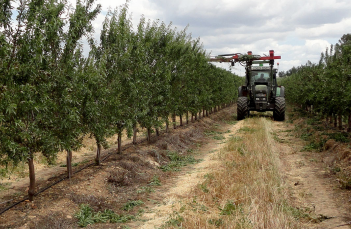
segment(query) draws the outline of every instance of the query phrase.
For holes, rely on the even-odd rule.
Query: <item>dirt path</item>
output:
[[[336,182],[325,176],[325,171],[323,163],[317,163],[323,159],[317,157],[319,153],[301,152],[304,144],[302,140],[295,137],[292,133],[294,125],[284,122],[275,122],[268,119],[267,131],[271,133],[276,142],[273,148],[280,156],[281,175],[284,179],[291,191],[291,197],[296,208],[300,210],[313,218],[308,218],[306,224],[306,228],[350,228],[351,217],[349,211],[351,198],[344,202],[342,196],[345,194],[336,186]],[[225,144],[221,141],[217,141],[208,144],[201,148],[201,152],[204,156],[202,162],[194,166],[185,173],[180,175],[174,179],[172,187],[166,191],[158,193],[164,198],[161,204],[148,210],[142,217],[143,224],[138,223],[132,224],[132,228],[139,228],[143,229],[154,228],[158,228],[166,222],[172,214],[174,206],[181,204],[183,196],[187,195],[190,191],[204,180],[204,175],[210,172],[209,168],[217,163],[214,156]],[[230,133],[223,134],[226,139],[235,134],[241,127],[245,126],[245,122],[241,121],[234,125],[223,127],[229,129]]]
[[[181,204],[182,198],[190,192],[192,188],[204,181],[204,175],[211,172],[210,168],[218,162],[214,156],[221,148],[225,146],[226,140],[232,136],[242,127],[244,122],[240,121],[234,125],[226,125],[221,127],[221,131],[226,132],[222,135],[225,139],[222,140],[212,141],[200,148],[199,154],[202,155],[202,161],[190,168],[184,173],[174,179],[173,185],[164,193],[160,192],[159,194],[163,196],[164,198],[161,205],[151,208],[148,212],[144,214],[141,221],[146,221],[143,225],[139,225],[139,223],[132,225],[132,228],[149,229],[159,228],[161,226],[169,219],[170,214],[172,214],[174,204]]]
[[[291,193],[295,203],[300,209],[304,209],[308,213],[313,213],[318,216],[318,221],[311,225],[311,228],[350,228],[351,216],[349,211],[350,207],[350,199],[342,203],[342,196],[345,194],[337,187],[337,183],[326,175],[326,170],[325,165],[320,161],[324,161],[319,153],[306,152],[302,151],[304,143],[301,139],[294,137],[292,133],[294,126],[287,123],[273,122],[272,127],[273,133],[276,137],[277,143],[275,147],[280,154],[282,174],[291,189]]]

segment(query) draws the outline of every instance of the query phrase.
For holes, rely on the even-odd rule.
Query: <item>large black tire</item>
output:
[[[240,120],[244,119],[248,114],[248,98],[246,97],[239,97],[237,103],[237,119]]]
[[[285,98],[283,97],[276,97],[275,102],[275,108],[273,112],[273,114],[274,120],[279,121],[284,121],[285,119],[285,109],[286,105],[285,102]]]

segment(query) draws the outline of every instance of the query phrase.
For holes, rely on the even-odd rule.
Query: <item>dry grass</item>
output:
[[[205,176],[205,181],[197,186],[183,201],[174,205],[174,213],[163,227],[178,228],[289,228],[300,228],[304,227],[297,221],[304,215],[289,204],[289,197],[287,188],[281,178],[279,172],[279,159],[277,154],[272,147],[274,143],[273,137],[270,135],[271,131],[270,122],[263,118],[252,118],[245,121],[244,127],[238,133],[238,134],[230,139],[225,147],[218,153],[217,158],[220,162],[216,167],[212,168],[213,172]]]

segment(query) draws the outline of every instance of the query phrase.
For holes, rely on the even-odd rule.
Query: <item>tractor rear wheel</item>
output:
[[[239,97],[237,103],[237,119],[240,120],[244,119],[248,114],[248,98],[246,97]]]
[[[285,106],[286,106],[285,102],[285,98],[283,97],[276,97],[275,102],[275,108],[273,112],[273,114],[274,120],[279,121],[284,121],[285,119]]]

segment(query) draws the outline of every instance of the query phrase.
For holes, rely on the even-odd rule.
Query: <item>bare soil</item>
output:
[[[116,148],[109,149],[113,154],[99,166],[91,166],[74,175],[73,179],[63,181],[37,196],[34,202],[23,202],[0,216],[0,228],[78,228],[75,216],[79,209],[80,204],[89,204],[95,211],[112,210],[119,214],[128,214],[135,215],[136,219],[126,224],[119,224],[101,223],[87,226],[87,228],[122,228],[126,226],[130,228],[159,228],[168,220],[173,211],[173,206],[195,187],[204,180],[204,176],[217,163],[215,155],[225,144],[226,140],[232,136],[241,128],[245,126],[245,121],[235,122],[233,115],[236,111],[236,107],[230,107],[182,127],[154,138],[152,144],[143,143],[135,146],[131,144],[121,155],[115,154]],[[294,135],[294,124],[286,122],[274,122],[269,115],[265,118],[272,121],[272,134],[276,141],[275,150],[280,153],[281,175],[289,186],[295,207],[318,217],[305,222],[307,228],[351,228],[351,194],[350,190],[341,189],[340,182],[334,174],[329,171],[330,164],[342,162],[344,167],[351,166],[347,161],[348,157],[337,157],[339,151],[344,148],[334,143],[323,153],[302,151],[305,142]],[[176,151],[183,155],[193,155],[202,162],[181,168],[178,172],[172,171],[164,172],[158,168],[170,162],[167,153],[171,151]],[[0,203],[10,199],[18,199],[25,194],[25,182],[21,181],[21,185],[14,182],[12,187],[21,187],[12,192],[6,190],[0,192]],[[41,180],[39,186],[45,186],[62,175],[64,168],[58,168],[46,173]],[[128,211],[121,210],[128,201],[141,200],[145,203]],[[156,179],[160,182],[160,186],[150,184]],[[209,133],[217,133],[221,138],[215,138]],[[151,192],[143,192],[145,187],[149,187]],[[0,210],[7,206],[0,205]]]
[[[334,156],[338,154],[338,151],[311,152],[304,151],[303,148],[306,142],[294,136],[293,130],[295,125],[284,122],[273,122],[273,129],[276,134],[278,142],[275,147],[281,152],[280,157],[282,164],[281,168],[282,174],[291,188],[291,194],[295,201],[295,205],[307,213],[311,213],[318,216],[317,220],[310,222],[309,228],[351,228],[351,192],[348,190],[342,190],[338,181],[329,170],[330,160],[336,160]]]

